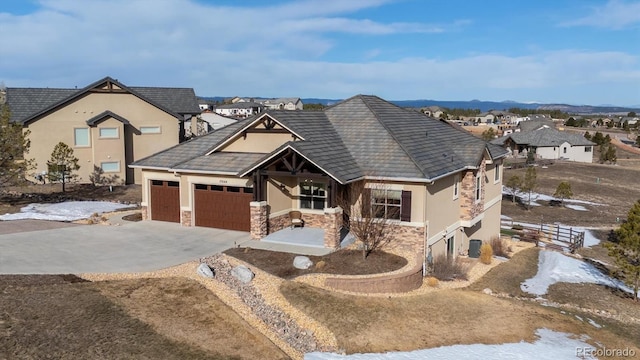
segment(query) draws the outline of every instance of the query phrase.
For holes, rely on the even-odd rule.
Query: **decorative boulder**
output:
[[[202,263],[198,266],[197,271],[197,273],[202,276],[208,278],[213,278],[214,276],[214,274],[212,270],[207,264],[203,263]]]
[[[241,265],[234,267],[231,271],[231,275],[237,279],[244,284],[251,282],[255,275],[250,269],[243,265]]]
[[[293,266],[298,269],[309,269],[313,264],[313,263],[308,257],[304,256],[296,256],[293,262]]]

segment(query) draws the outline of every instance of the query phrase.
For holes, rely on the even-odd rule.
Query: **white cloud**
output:
[[[561,24],[563,26],[591,26],[619,30],[635,24],[640,23],[640,2],[625,2],[617,0],[610,0],[606,5],[592,8],[589,15],[573,20],[566,21]]]

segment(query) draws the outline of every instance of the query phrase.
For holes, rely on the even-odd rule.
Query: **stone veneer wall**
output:
[[[142,220],[148,220],[149,218],[148,214],[148,210],[147,206],[141,206],[141,210]]]
[[[281,215],[268,219],[268,233],[272,233],[281,230],[290,226],[290,221],[288,213]],[[313,214],[303,213],[302,218],[304,222],[304,226],[307,227],[324,228],[325,222],[325,214]]]
[[[254,240],[259,240],[267,235],[268,235],[268,206],[266,201],[262,201],[260,202],[251,202],[250,205],[250,227],[251,238]]]
[[[325,213],[324,215],[325,219],[324,228],[325,232],[324,237],[324,246],[328,248],[332,248],[336,249],[340,247],[340,231],[343,225],[343,211],[340,207],[335,208],[325,209]]]
[[[182,210],[181,213],[181,225],[184,226],[188,226],[188,227],[192,226],[192,212],[188,210]]]
[[[424,252],[424,244],[426,227],[405,226],[399,225],[394,230],[394,238],[387,244],[383,248],[384,251],[403,254],[405,255],[410,254],[415,254],[421,257]]]
[[[483,160],[480,167],[481,168],[476,171],[481,173],[481,194],[480,201],[476,202],[475,199],[475,173],[472,171],[466,171],[462,179],[460,189],[460,204],[461,211],[460,216],[461,220],[471,220],[483,212],[484,206],[485,191],[486,185],[484,181],[486,174],[486,166]]]

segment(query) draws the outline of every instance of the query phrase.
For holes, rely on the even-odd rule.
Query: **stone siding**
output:
[[[182,210],[181,213],[181,225],[189,227],[192,226],[192,212],[188,210]]]
[[[460,189],[460,205],[461,207],[460,220],[472,220],[483,212],[485,197],[485,190],[486,186],[485,182],[486,172],[486,166],[483,160],[480,167],[476,172],[473,171],[466,171],[462,179]],[[481,185],[480,201],[476,201],[475,197],[476,183],[476,173],[480,171]]]
[[[141,210],[142,220],[149,220],[148,211],[148,210],[147,206],[141,206]]]
[[[250,227],[251,238],[254,240],[259,240],[268,235],[268,206],[266,201],[259,202],[250,202],[251,229]]]
[[[324,240],[324,247],[336,249],[340,247],[340,231],[343,225],[343,209],[339,208],[327,209],[325,211],[325,223],[323,227],[325,231]]]
[[[405,226],[399,225],[394,230],[394,236],[392,240],[382,248],[385,251],[407,255],[408,254],[415,254],[421,256],[424,252],[424,244],[426,227]]]

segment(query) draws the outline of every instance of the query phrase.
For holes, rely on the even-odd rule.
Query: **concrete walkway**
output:
[[[0,235],[0,274],[44,274],[110,272],[136,272],[151,271],[172,266],[220,252],[248,240],[250,234],[243,232],[197,227],[183,227],[178,224],[154,221],[131,222],[115,219],[112,225],[78,225],[66,227],[30,231],[24,228],[22,233],[7,231]]]

